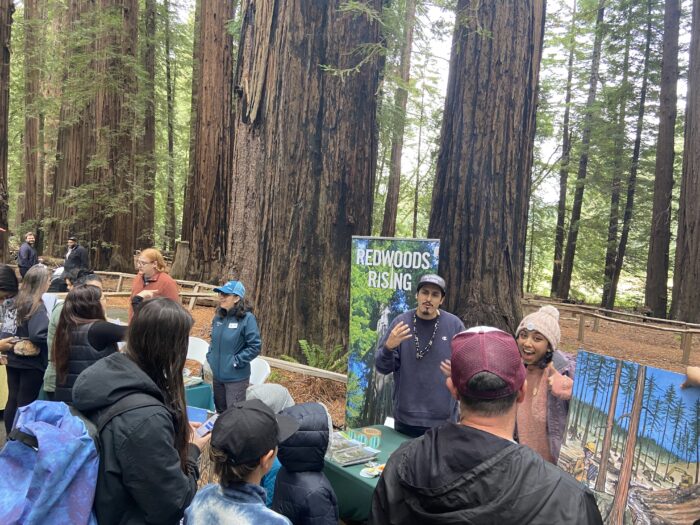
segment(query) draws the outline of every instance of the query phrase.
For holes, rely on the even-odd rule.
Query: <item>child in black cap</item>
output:
[[[213,428],[210,454],[219,483],[208,485],[199,491],[185,513],[185,524],[219,524],[291,524],[287,518],[267,508],[265,504],[265,491],[260,485],[261,479],[271,467],[277,452],[277,446],[297,431],[299,424],[289,416],[277,415],[260,400],[255,399],[235,404],[220,415]]]

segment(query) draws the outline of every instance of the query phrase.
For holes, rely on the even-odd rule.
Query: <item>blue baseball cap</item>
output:
[[[244,299],[245,291],[245,287],[240,281],[232,280],[227,282],[223,285],[214,289],[214,292],[222,293],[227,294],[234,294]]]

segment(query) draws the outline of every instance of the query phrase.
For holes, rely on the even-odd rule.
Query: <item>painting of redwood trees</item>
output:
[[[558,465],[570,473],[580,482],[595,491],[605,522],[613,525],[631,522],[637,524],[691,524],[700,518],[700,490],[698,464],[700,457],[700,390],[691,388],[682,390],[683,376],[672,372],[582,351],[578,355],[574,389],[567,421],[567,430]]]

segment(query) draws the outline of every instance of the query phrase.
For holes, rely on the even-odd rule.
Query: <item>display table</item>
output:
[[[186,405],[201,408],[213,411],[214,409],[213,394],[212,386],[206,383],[200,383],[200,384],[188,387],[185,388],[186,401]]]
[[[360,475],[360,471],[364,468],[363,464],[347,467],[343,467],[328,458],[325,463],[324,472],[333,487],[337,497],[340,517],[345,520],[364,521],[368,519],[373,493],[379,478],[365,478]],[[371,426],[382,431],[382,435],[379,455],[375,461],[381,464],[386,463],[389,457],[402,443],[410,438],[386,426],[380,425]]]

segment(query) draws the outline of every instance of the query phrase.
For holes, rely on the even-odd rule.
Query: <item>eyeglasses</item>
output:
[[[141,266],[149,264],[153,264],[153,262],[149,261],[137,260],[137,266]]]

